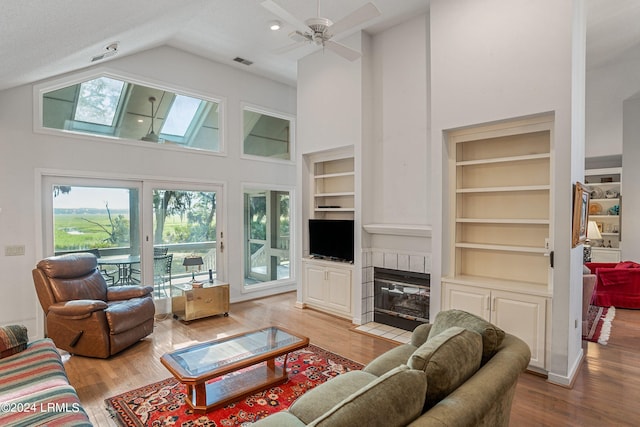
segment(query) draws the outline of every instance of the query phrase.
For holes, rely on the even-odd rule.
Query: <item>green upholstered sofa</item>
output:
[[[294,402],[289,409],[269,416],[254,423],[255,427],[289,427],[312,426],[333,427],[370,426],[492,426],[508,426],[512,402],[518,378],[528,365],[531,351],[524,342],[478,317],[459,310],[439,312],[433,324],[420,325],[413,331],[410,343],[401,345],[383,354],[365,366],[362,371],[352,371],[334,378],[306,393]]]

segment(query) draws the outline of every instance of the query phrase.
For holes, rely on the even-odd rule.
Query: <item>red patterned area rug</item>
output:
[[[172,377],[104,400],[108,410],[117,424],[124,426],[244,426],[273,413],[286,409],[302,394],[333,377],[348,371],[361,369],[363,365],[313,345],[289,354],[287,365],[289,377],[285,383],[269,388],[206,414],[195,414],[184,402],[187,388]],[[276,364],[282,366],[283,357],[276,358]]]
[[[588,341],[598,343],[605,346],[608,342],[613,320],[615,316],[615,307],[603,307],[590,305],[587,317],[588,324],[587,333],[583,338]]]

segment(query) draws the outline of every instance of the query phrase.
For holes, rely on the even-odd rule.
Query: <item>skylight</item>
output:
[[[114,118],[116,114],[125,83],[124,82],[106,77],[101,77],[96,79],[81,83],[74,120],[96,124],[109,126],[113,126]]]
[[[189,129],[202,102],[202,100],[182,95],[176,95],[163,126],[161,132],[163,134],[184,137]]]

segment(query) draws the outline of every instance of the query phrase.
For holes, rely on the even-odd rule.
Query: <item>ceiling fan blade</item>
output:
[[[381,15],[381,13],[373,3],[368,3],[363,6],[332,25],[329,29],[329,32],[333,35],[335,35],[352,28]]]
[[[300,32],[305,33],[309,32],[309,27],[303,22],[291,14],[276,3],[272,0],[264,0],[261,4],[264,8],[268,10],[277,16]]]
[[[350,61],[355,61],[361,57],[361,53],[357,51],[339,43],[329,40],[324,42],[324,47],[325,47],[346,59]]]

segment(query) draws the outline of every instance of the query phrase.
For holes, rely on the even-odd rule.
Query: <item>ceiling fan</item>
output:
[[[374,4],[370,2],[350,13],[339,21],[334,23],[327,18],[321,17],[320,12],[320,0],[318,0],[318,6],[317,17],[309,18],[304,23],[272,0],[265,0],[260,4],[265,8],[296,29],[289,35],[296,43],[280,49],[276,52],[282,53],[302,46],[306,44],[312,44],[326,48],[347,59],[353,61],[361,57],[361,53],[353,49],[332,40],[332,38],[341,33],[349,30],[363,23],[379,16],[381,13]]]

